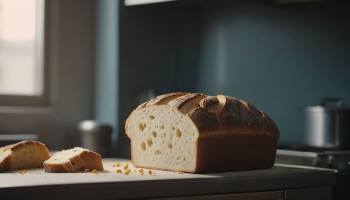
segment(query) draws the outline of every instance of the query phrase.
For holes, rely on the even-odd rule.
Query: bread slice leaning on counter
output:
[[[212,96],[196,93],[171,93],[158,96],[138,106],[127,119],[125,127],[126,133],[131,140],[131,156],[133,164],[138,167],[195,173],[208,172],[217,172],[260,169],[273,167],[279,136],[279,131],[276,125],[270,117],[247,102],[231,97],[222,95]]]
[[[54,173],[74,172],[78,171],[93,170],[104,171],[101,155],[95,152],[79,147],[74,148],[60,151],[54,154],[51,158],[47,160],[43,163],[45,170],[45,172]]]
[[[15,144],[8,145],[0,148],[0,171],[4,171],[20,169],[37,168],[42,167],[44,161],[50,158],[49,152],[45,144],[35,141],[23,141]]]

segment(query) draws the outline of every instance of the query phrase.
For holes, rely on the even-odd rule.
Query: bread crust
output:
[[[9,156],[5,158],[1,163],[0,161],[0,171],[7,171],[12,169],[12,158],[10,154]]]
[[[278,138],[280,134],[278,128],[271,118],[266,114],[247,102],[231,97],[222,95],[214,96],[209,96],[198,93],[181,93],[177,92],[168,94],[161,95],[141,105],[132,112],[126,121],[125,130],[127,131],[128,122],[134,112],[153,105],[161,105],[166,104],[181,111],[187,105],[193,103],[190,107],[191,109],[186,108],[186,112],[182,112],[187,115],[188,115],[197,127],[199,131],[199,137],[207,136],[211,134],[230,133],[234,134],[237,133],[257,133],[270,135],[271,137]],[[206,122],[205,129],[203,125],[204,121]],[[219,127],[217,124],[218,121]]]
[[[275,153],[277,146],[277,138],[272,139],[262,134],[253,134],[237,133],[235,134],[227,133],[225,134],[213,135],[206,137],[202,137],[198,138],[197,147],[197,157],[195,173],[214,172],[236,171],[245,170],[263,169],[272,167],[275,159]]]
[[[189,93],[176,92],[174,93],[164,94],[156,97],[145,103],[148,103],[144,106],[147,107],[145,106],[157,105],[161,105],[166,104],[175,99],[177,99],[182,96],[186,95]]]
[[[186,114],[190,112],[192,110],[198,107],[201,100],[206,97],[205,95],[198,93],[188,93],[177,98],[168,103],[169,106],[177,108],[178,110],[184,114]]]

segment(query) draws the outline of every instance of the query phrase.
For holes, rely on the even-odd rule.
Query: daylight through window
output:
[[[0,95],[13,95],[36,96],[40,96],[43,92],[43,26],[44,22],[43,9],[43,1],[39,0],[0,0]]]

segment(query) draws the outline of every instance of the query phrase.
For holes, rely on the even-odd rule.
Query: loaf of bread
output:
[[[20,169],[37,168],[42,167],[44,161],[50,158],[49,152],[45,144],[35,141],[23,141],[18,143],[5,146],[0,148],[0,171],[3,171]]]
[[[273,166],[275,158],[279,132],[278,128],[270,117],[247,102],[223,95],[211,96],[195,93],[172,93],[161,95],[140,105],[131,113],[126,122],[125,129],[128,136],[131,140],[131,158],[134,165],[138,167],[177,171],[183,171],[192,173],[233,171],[269,168]]]
[[[79,147],[74,148],[60,151],[54,154],[51,158],[47,160],[43,163],[45,170],[45,172],[54,173],[72,172],[90,170],[97,170],[102,171],[104,170],[101,155],[95,152]]]

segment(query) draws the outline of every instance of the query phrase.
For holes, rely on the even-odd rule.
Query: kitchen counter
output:
[[[171,172],[156,170],[152,170],[152,175],[148,174],[148,170],[144,170],[144,175],[140,175],[139,169],[135,169],[128,160],[114,159],[104,159],[104,163],[105,171],[96,173],[45,173],[43,169],[28,169],[26,173],[21,173],[21,170],[0,173],[0,199],[8,199],[12,198],[19,199],[29,198],[44,199],[124,199],[156,198],[187,199],[229,199],[298,199],[305,197],[316,199],[331,199],[332,185],[335,179],[333,171],[314,168],[307,168],[288,165],[276,164],[272,169],[206,174],[194,174]],[[129,164],[130,174],[128,175],[115,173],[117,169],[123,169],[127,162]],[[121,163],[119,167],[112,166],[117,163]],[[315,198],[317,194],[319,197]]]

